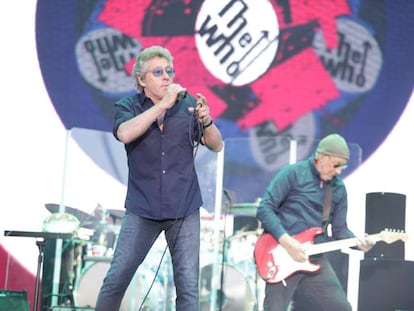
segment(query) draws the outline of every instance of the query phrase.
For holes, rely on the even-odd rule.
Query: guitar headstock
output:
[[[389,229],[387,228],[380,232],[381,240],[389,244],[399,240],[401,240],[405,243],[408,239],[408,235],[403,230]]]

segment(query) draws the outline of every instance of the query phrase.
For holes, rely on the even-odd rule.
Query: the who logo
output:
[[[77,127],[111,131],[113,103],[121,97],[135,91],[131,71],[135,56],[141,49],[151,45],[163,45],[172,52],[177,75],[175,79],[192,93],[201,92],[207,97],[212,114],[226,139],[239,138],[251,138],[250,143],[239,146],[236,154],[248,155],[256,167],[271,172],[282,165],[281,157],[286,157],[288,146],[283,137],[296,139],[301,154],[306,155],[313,151],[313,142],[328,133],[338,132],[361,147],[363,160],[373,152],[388,134],[404,109],[413,86],[413,69],[412,46],[413,22],[409,14],[414,6],[408,1],[382,1],[376,2],[360,0],[282,1],[253,0],[199,1],[153,1],[113,0],[62,2],[43,0],[38,2],[36,28],[39,59],[45,83],[56,110],[67,128]]]

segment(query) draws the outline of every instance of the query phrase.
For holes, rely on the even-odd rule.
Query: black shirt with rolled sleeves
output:
[[[200,136],[198,121],[187,108],[196,106],[196,99],[188,94],[182,99],[178,100],[172,108],[167,110],[164,119],[162,132],[159,128],[156,120],[141,137],[130,143],[125,145],[129,167],[127,196],[125,202],[126,210],[139,216],[150,219],[159,220],[182,218],[190,214],[202,205],[201,193],[194,165],[194,155],[193,151],[194,143],[198,141]],[[139,93],[120,99],[115,105],[114,127],[113,132],[115,136],[119,125],[152,107],[154,103],[143,94]]]

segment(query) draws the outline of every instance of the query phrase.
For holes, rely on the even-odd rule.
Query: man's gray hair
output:
[[[139,83],[138,76],[143,76],[146,72],[148,68],[148,60],[149,60],[155,57],[160,57],[165,59],[172,65],[173,61],[173,57],[168,49],[164,48],[160,46],[151,46],[143,50],[136,56],[136,60],[133,69],[133,75],[136,89],[140,92],[142,92],[143,88]]]

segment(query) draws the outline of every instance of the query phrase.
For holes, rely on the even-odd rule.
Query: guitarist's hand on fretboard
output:
[[[359,238],[358,241],[357,245],[358,249],[359,249],[364,252],[368,252],[370,250],[375,246],[376,243],[377,242],[370,238],[368,234],[365,234],[364,238]]]
[[[284,247],[292,258],[296,261],[299,262],[303,262],[308,259],[307,258],[306,251],[302,243],[301,243],[296,239],[290,236],[289,234],[285,233],[279,239],[279,241],[280,245]]]

